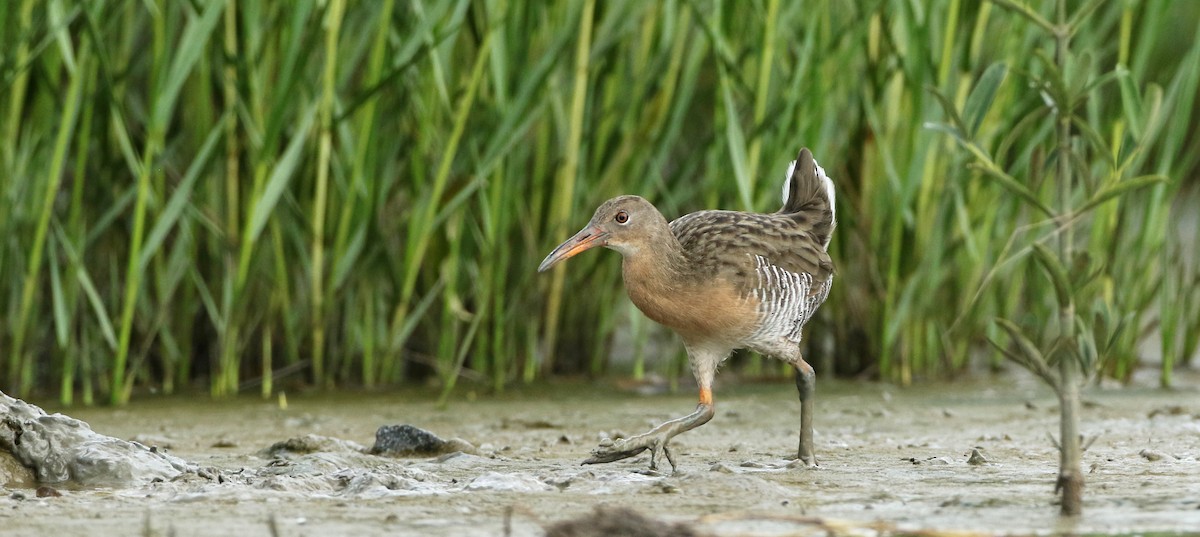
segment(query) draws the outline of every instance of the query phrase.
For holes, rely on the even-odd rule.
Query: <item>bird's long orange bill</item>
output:
[[[538,272],[544,272],[560,262],[592,248],[605,245],[608,234],[592,226],[588,226],[555,248],[542,262],[538,268]]]

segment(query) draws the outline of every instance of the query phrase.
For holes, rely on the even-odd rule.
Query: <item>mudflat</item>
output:
[[[1053,486],[1057,471],[1057,403],[1050,390],[1023,376],[1008,375],[902,388],[884,384],[819,381],[815,426],[818,469],[796,465],[799,403],[792,383],[725,383],[716,392],[717,415],[712,422],[673,440],[678,472],[649,473],[647,455],[602,465],[580,466],[604,435],[637,434],[660,422],[689,412],[695,404],[690,394],[641,396],[602,385],[577,383],[453,401],[446,410],[437,409],[426,392],[413,390],[312,396],[289,394],[287,406],[253,397],[214,401],[202,396],[142,397],[125,408],[55,408],[44,401],[29,401],[86,421],[98,433],[141,442],[216,471],[205,478],[170,480],[121,489],[53,486],[61,496],[42,497],[32,488],[7,488],[0,500],[0,535],[406,535],[461,536],[541,535],[553,524],[594,514],[598,506],[609,517],[631,512],[668,524],[682,523],[699,535],[849,535],[931,531],[1012,534],[1065,530],[1091,534],[1200,531],[1200,373],[1183,371],[1176,376],[1181,387],[1169,391],[1143,386],[1086,389],[1083,431],[1092,442],[1085,456],[1085,515],[1066,524],[1058,518]],[[446,438],[461,438],[475,447],[474,452],[411,458],[384,457],[358,452],[355,446],[371,446],[380,425],[411,424]],[[275,443],[308,435],[347,441],[313,444],[315,452],[273,456],[265,451]]]

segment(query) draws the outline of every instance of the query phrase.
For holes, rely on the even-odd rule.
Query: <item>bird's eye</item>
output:
[[[614,216],[614,220],[619,224],[625,224],[629,221],[629,216],[627,212],[624,211],[620,211]]]

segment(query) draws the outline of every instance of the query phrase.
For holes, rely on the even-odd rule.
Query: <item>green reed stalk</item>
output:
[[[574,67],[574,87],[569,119],[569,133],[565,148],[566,154],[555,183],[550,220],[553,224],[551,235],[566,238],[570,232],[569,228],[574,201],[584,120],[584,112],[588,89],[590,56],[595,0],[585,0],[580,20]],[[565,264],[561,264],[552,270],[552,278],[548,292],[544,317],[542,342],[544,353],[540,369],[547,376],[553,372],[565,281]]]
[[[312,228],[312,273],[310,281],[312,308],[312,374],[314,383],[321,385],[330,385],[332,379],[327,377],[324,370],[325,330],[324,250],[326,210],[330,163],[332,149],[333,105],[338,59],[338,39],[345,5],[344,0],[331,0],[325,24],[326,28],[325,65],[322,80],[322,92],[319,106],[320,124],[318,138],[319,143],[315,199],[313,203]]]
[[[53,208],[65,166],[68,151],[78,118],[83,91],[88,75],[89,50],[86,45],[82,45],[78,61],[74,66],[68,66],[70,81],[54,145],[53,155],[44,182],[45,187],[23,285],[19,312],[14,334],[12,355],[9,369],[10,383],[18,387],[16,392],[25,398],[33,387],[32,363],[24,348],[30,317],[34,302],[34,292],[38,287],[43,259],[43,254]]]
[[[76,380],[80,374],[79,348],[80,344],[79,328],[83,323],[78,309],[79,287],[75,285],[67,285],[64,290],[66,304],[65,308],[70,317],[69,325],[63,326],[70,332],[61,348],[63,355],[63,369],[60,380],[59,393],[60,404],[67,406],[73,404]],[[84,191],[90,144],[90,136],[78,136],[76,140],[74,179],[71,197],[71,203],[66,228],[67,242],[74,245],[76,249],[82,251],[86,246],[84,242],[85,232],[83,219],[84,209]],[[94,102],[88,101],[81,111],[82,115],[77,132],[91,133],[95,109]],[[88,62],[86,66],[88,78],[84,90],[86,96],[96,85],[97,68],[94,63]],[[74,275],[82,271],[83,267],[77,256],[70,256],[67,265],[67,275]],[[78,68],[85,68],[84,64],[80,63]]]
[[[16,72],[9,89],[9,102],[7,118],[4,131],[3,146],[3,157],[6,166],[11,166],[16,156],[16,145],[19,139],[19,134],[25,107],[26,93],[28,88],[30,53],[29,40],[21,39],[17,44],[15,52],[12,59]],[[18,18],[17,34],[23,36],[31,33],[33,9],[35,1],[31,0],[22,0],[16,11],[19,13]],[[14,354],[12,358],[17,359],[18,354]]]
[[[226,108],[224,116],[226,149],[225,170],[225,232],[234,240],[238,237],[239,215],[240,141],[238,131],[238,114],[236,110],[238,99],[238,74],[235,62],[227,61],[224,65],[221,78],[223,95]],[[227,0],[224,15],[223,51],[228,58],[239,58],[236,0]]]
[[[142,170],[137,181],[133,230],[131,240],[131,246],[124,285],[123,307],[121,311],[119,339],[117,351],[112,366],[112,379],[110,383],[110,404],[117,405],[127,402],[124,398],[126,391],[126,366],[129,354],[130,341],[132,334],[133,316],[141,282],[142,273],[138,263],[140,257],[145,224],[146,205],[149,194],[150,169],[152,165],[152,160],[158,148],[152,136],[143,153],[144,159],[141,165]]]
[[[427,368],[405,367],[414,351],[428,353],[440,380],[502,389],[511,380],[535,381],[547,370],[621,375],[679,371],[683,355],[672,351],[655,366],[647,351],[666,331],[623,305],[618,261],[605,253],[578,259],[557,280],[535,275],[536,263],[604,198],[627,192],[650,197],[668,217],[708,208],[771,210],[780,171],[801,144],[811,147],[839,187],[839,231],[831,248],[840,274],[834,294],[805,333],[809,342],[834,341],[805,348],[806,356],[845,375],[873,371],[886,380],[915,383],[965,370],[989,338],[1011,339],[993,317],[1020,319],[1032,296],[1049,305],[1054,284],[1022,260],[1055,224],[1037,204],[1060,213],[1050,108],[1018,81],[1052,70],[1038,56],[1052,18],[1033,8],[1042,21],[1017,25],[991,6],[944,0],[920,5],[898,0],[846,8],[778,1],[550,4],[535,1],[346,3],[330,50],[332,1],[98,2],[69,6],[22,0],[0,13],[2,120],[0,203],[0,232],[16,239],[0,246],[0,288],[10,321],[0,338],[0,369],[12,380],[78,403],[111,386],[122,332],[128,330],[119,400],[161,382],[162,391],[183,390],[207,376],[212,394],[234,394],[241,373],[322,369],[318,384],[423,382]],[[1073,34],[1075,83],[1103,82],[1078,107],[1072,131],[1076,203],[1145,170],[1174,179],[1066,218],[1077,230],[1073,250],[1097,260],[1122,252],[1076,299],[1077,318],[1125,318],[1103,373],[1125,379],[1140,366],[1134,348],[1148,336],[1163,342],[1162,383],[1195,346],[1197,309],[1179,298],[1197,278],[1172,231],[1194,195],[1197,45],[1177,35],[1200,11],[1189,3],[1083,3],[1096,14]],[[92,51],[70,153],[43,237],[36,240],[70,78],[62,74],[86,44]],[[922,128],[926,121],[951,121],[928,88],[941,92],[996,168],[972,167],[974,153],[944,151],[948,141]],[[982,84],[991,61],[1009,66],[984,115],[972,87]],[[144,211],[138,281],[128,280],[130,241],[140,199]],[[622,370],[610,363],[616,333],[631,332],[634,363]],[[988,180],[1000,168],[1027,188],[1028,199]],[[214,130],[225,139],[209,158],[200,156]],[[32,283],[27,279],[38,240],[42,262]],[[569,285],[588,286],[587,296],[567,300]],[[12,355],[23,306],[21,356]],[[1116,59],[1125,71],[1110,73],[1098,65]],[[730,367],[753,371],[754,362],[738,358]],[[184,184],[194,168],[207,179]]]
[[[464,95],[459,101],[453,128],[431,187],[418,213],[408,221],[409,225],[405,253],[403,278],[400,290],[400,298],[392,318],[390,331],[394,347],[399,347],[407,337],[404,327],[408,321],[413,295],[434,226],[441,200],[447,184],[452,166],[465,130],[468,117],[475,103],[476,95],[482,80],[483,68],[487,61],[492,35],[487,34],[478,48],[476,60]]]

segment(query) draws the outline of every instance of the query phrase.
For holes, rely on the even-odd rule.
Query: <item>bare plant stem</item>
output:
[[[1060,471],[1056,489],[1062,493],[1061,512],[1062,516],[1076,516],[1082,513],[1083,476],[1081,470],[1081,451],[1079,429],[1079,391],[1081,383],[1080,361],[1071,352],[1063,350],[1059,360],[1060,436]],[[1058,103],[1057,113],[1058,175],[1061,215],[1071,214],[1072,171],[1071,166],[1071,119],[1073,102]],[[1057,4],[1056,49],[1056,61],[1059,72],[1066,73],[1069,49],[1070,31],[1067,23],[1066,0],[1059,0]],[[1061,337],[1066,341],[1074,341],[1074,303],[1060,304],[1060,323]],[[1064,263],[1070,263],[1073,246],[1073,233],[1068,225],[1059,236],[1060,258]]]

